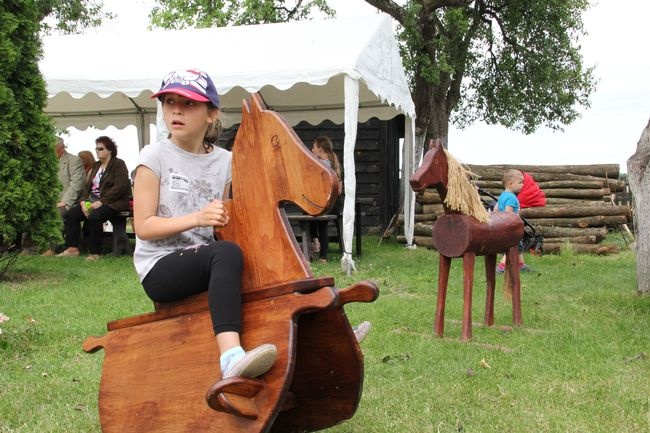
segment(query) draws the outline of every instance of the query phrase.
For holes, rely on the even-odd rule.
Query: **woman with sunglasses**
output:
[[[96,139],[95,148],[98,160],[93,166],[78,203],[71,207],[64,216],[66,249],[56,256],[79,256],[79,242],[81,230],[81,223],[85,220],[89,238],[88,253],[86,260],[98,260],[102,250],[103,223],[114,217],[120,212],[129,209],[130,185],[128,170],[123,160],[117,158],[117,146],[111,138],[106,136],[101,136]]]

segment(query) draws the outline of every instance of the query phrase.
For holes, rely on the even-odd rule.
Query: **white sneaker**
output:
[[[364,340],[369,333],[372,328],[372,324],[368,321],[364,321],[358,325],[353,327],[353,331],[355,335],[357,342],[360,343]]]
[[[277,349],[275,345],[271,344],[263,344],[246,353],[243,358],[234,364],[228,371],[224,372],[222,378],[225,379],[237,376],[253,378],[260,376],[268,371],[274,364],[277,358]]]

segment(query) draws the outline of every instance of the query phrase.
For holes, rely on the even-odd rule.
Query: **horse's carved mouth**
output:
[[[321,206],[315,203],[306,196],[307,195],[302,194],[303,199],[309,203],[313,206],[320,209],[325,209],[325,207],[323,206]]]
[[[412,177],[409,182],[412,189],[416,192],[420,192],[425,190],[426,189],[426,185],[424,183],[421,179],[415,178],[415,179]]]

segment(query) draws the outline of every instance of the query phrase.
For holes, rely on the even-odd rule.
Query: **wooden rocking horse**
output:
[[[344,304],[355,301],[372,302],[378,297],[378,289],[373,283],[364,281],[344,289],[336,289],[332,278],[315,278],[299,248],[282,207],[285,202],[293,202],[312,215],[324,214],[335,200],[336,176],[333,171],[323,166],[302,143],[293,130],[278,114],[267,110],[260,96],[254,93],[243,105],[242,121],[233,148],[233,198],[228,202],[230,218],[228,225],[214,232],[216,237],[237,242],[243,250],[245,261],[242,287],[243,315],[242,343],[246,349],[264,343],[274,343],[278,350],[278,359],[269,372],[257,379],[234,377],[223,380],[217,385],[218,403],[209,408],[204,396],[207,390],[220,376],[218,350],[210,322],[206,293],[172,304],[156,304],[154,312],[109,322],[107,334],[101,337],[88,337],[83,346],[85,351],[93,352],[103,348],[105,352],[99,395],[100,422],[104,433],[149,432],[299,432],[324,429],[351,417],[359,404],[363,380],[363,357],[343,308]]]
[[[444,149],[440,140],[431,140],[430,148],[424,156],[422,164],[410,178],[410,184],[413,190],[417,192],[431,186],[435,187],[442,201],[445,214],[437,218],[432,233],[434,247],[439,253],[438,293],[434,329],[435,336],[443,337],[444,327],[444,313],[451,258],[463,257],[463,313],[461,339],[466,341],[472,338],[472,296],[475,256],[485,255],[485,264],[487,287],[484,325],[491,327],[494,323],[494,305],[496,262],[497,254],[506,251],[506,275],[512,288],[513,321],[514,325],[522,325],[520,294],[519,262],[517,245],[523,236],[523,222],[517,214],[504,212],[488,213],[481,204],[477,191],[468,178],[468,172],[450,155]],[[464,193],[459,193],[457,189],[464,189]]]

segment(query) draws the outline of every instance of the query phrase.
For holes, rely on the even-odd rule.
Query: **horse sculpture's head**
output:
[[[417,192],[422,191],[428,187],[441,184],[446,185],[448,180],[448,165],[446,155],[440,139],[430,140],[429,149],[424,156],[420,166],[410,178],[410,184],[412,189]]]
[[[251,176],[255,179],[256,191],[253,195],[255,200],[271,201],[276,208],[285,202],[293,202],[310,215],[319,215],[329,209],[336,199],[337,176],[333,171],[322,164],[306,147],[285,120],[276,113],[268,109],[259,94],[253,94],[249,100],[243,103],[242,118],[236,146],[233,150],[233,176]],[[233,177],[233,194],[237,197],[236,187],[239,183]]]
[[[337,178],[333,171],[322,164],[305,146],[281,116],[267,109],[261,97],[253,93],[249,100],[243,101],[242,118],[232,150],[232,199],[227,204],[231,217],[228,225],[216,229],[215,235],[220,239],[236,242],[244,252],[244,271],[242,277],[242,293],[254,292],[261,289],[284,284],[288,281],[301,280],[313,276],[308,263],[300,251],[292,229],[282,207],[285,202],[292,202],[311,215],[319,215],[328,210],[336,199]]]

